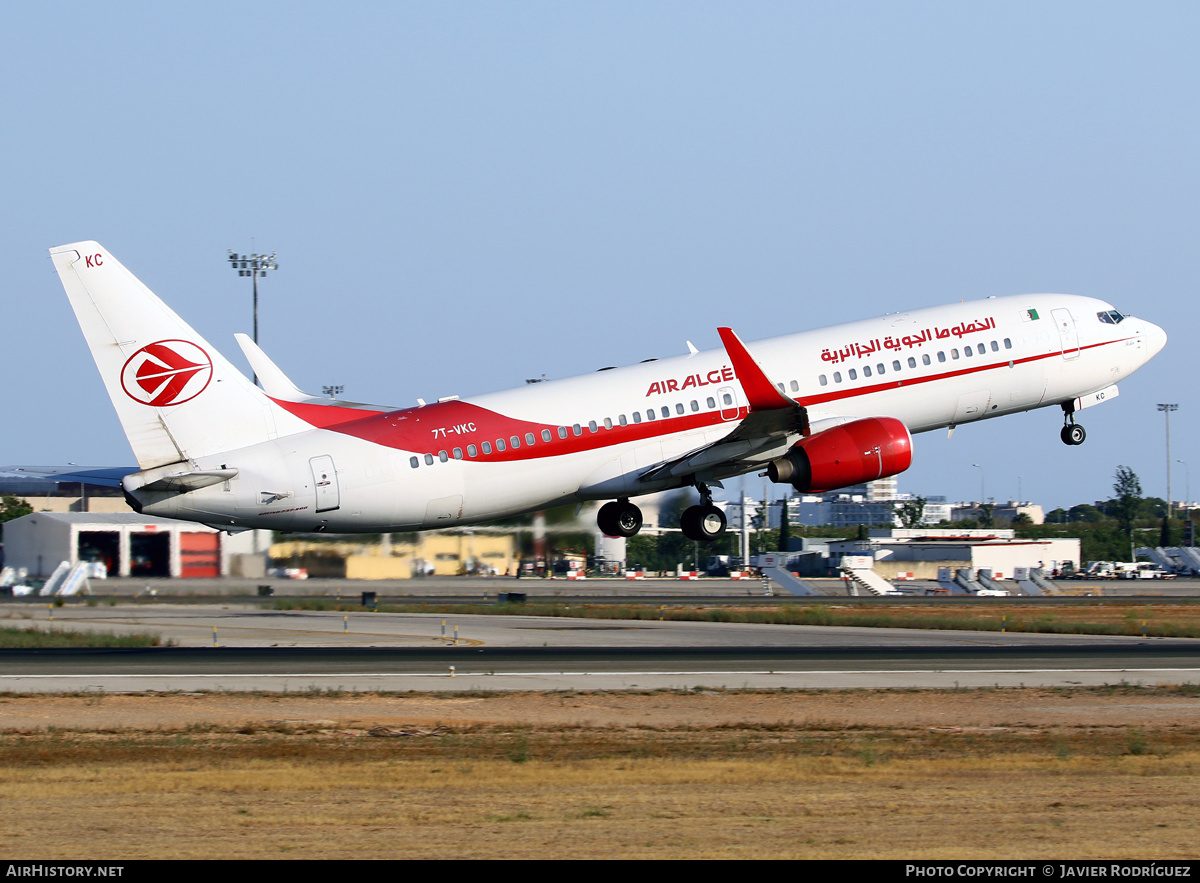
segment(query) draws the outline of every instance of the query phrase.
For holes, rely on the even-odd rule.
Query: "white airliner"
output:
[[[681,528],[690,539],[712,540],[725,531],[725,516],[712,504],[710,488],[729,477],[756,471],[803,491],[829,490],[903,472],[912,462],[912,434],[1042,407],[1062,407],[1062,441],[1077,446],[1086,436],[1074,413],[1117,396],[1116,384],[1158,353],[1167,341],[1163,329],[1090,297],[1049,294],[1002,297],[917,310],[759,341],[747,348],[731,329],[719,328],[723,348],[638,364],[466,399],[454,397],[412,407],[375,406],[314,397],[299,391],[245,334],[236,337],[264,388],[254,385],[95,241],[53,247],[50,253],[139,465],[119,479],[129,503],[139,512],[204,523],[225,530],[260,528],[290,531],[389,532],[474,524],[556,505],[605,500],[597,520],[605,534],[630,537],[642,527],[635,496],[694,485],[702,501],[684,512]]]

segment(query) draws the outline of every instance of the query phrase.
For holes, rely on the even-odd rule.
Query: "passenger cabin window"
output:
[[[863,373],[864,377],[872,377],[872,368],[868,365],[863,367]]]
[[[939,351],[937,354],[938,361],[943,364],[946,360],[946,355],[944,351]]]
[[[834,372],[833,377],[835,383],[842,383],[842,377],[840,372]]]
[[[419,459],[415,456],[410,457],[410,466],[413,468],[418,468],[419,464]]]
[[[990,343],[992,352],[998,352],[999,348],[998,342],[994,340]]]
[[[899,360],[893,360],[893,371],[900,371],[902,367]],[[915,361],[913,365],[915,367]]]
[[[526,445],[534,445],[535,441],[534,433],[530,432],[525,434]]]
[[[592,433],[596,433],[598,430],[598,425],[596,421],[592,420],[588,424],[589,431]]]
[[[434,461],[434,456],[428,453],[424,455],[424,458],[426,465],[432,465]]]
[[[611,418],[604,418],[604,423],[605,429],[612,429],[613,425]]]
[[[881,363],[876,366],[877,374],[882,375],[885,373],[885,365]]]
[[[664,406],[660,408],[660,413],[661,417],[665,419],[670,417],[670,410],[668,406]]]
[[[482,453],[485,455],[491,454],[492,448],[490,442],[482,442],[481,445]]]
[[[677,414],[681,415],[685,414],[685,408],[682,403],[678,403],[675,405]]]
[[[579,436],[582,434],[582,430],[580,424],[572,424],[572,432],[575,436]]]
[[[793,393],[799,391],[799,383],[795,380],[790,380],[790,388]]]
[[[444,450],[438,451],[438,457],[440,461],[444,463],[448,461],[448,453]]]
[[[455,447],[453,450],[453,455],[454,459],[462,460],[463,456],[463,450],[459,447]]]
[[[496,448],[497,452],[504,452],[506,449],[506,442],[502,439],[496,439]]]
[[[733,399],[731,395],[725,392],[722,397],[725,405],[734,405]]]
[[[968,345],[964,347],[964,352],[965,356],[969,357],[973,356],[973,351],[972,346]]]
[[[822,374],[818,378],[820,386],[824,386],[828,385],[828,379],[826,375]]]
[[[647,421],[653,421],[656,417],[654,409],[647,409],[646,415]]]
[[[856,369],[851,368],[848,372],[848,380],[857,380],[857,373]]]
[[[641,413],[636,411],[632,413],[632,417],[634,424],[640,424],[642,421]]]
[[[716,406],[715,398],[711,397],[707,397],[706,401],[708,409],[714,409]]]
[[[1012,347],[1011,339],[1006,338],[1003,340],[1005,349],[1011,349]]]
[[[559,426],[557,431],[560,439],[567,439],[567,430],[565,426]]]
[[[627,426],[628,422],[625,414],[620,414],[619,417],[619,424],[622,426]]]
[[[541,432],[542,438],[544,442],[549,442],[552,440],[552,436],[550,430],[544,428]]]
[[[467,446],[467,455],[473,458],[477,456],[477,450],[476,445],[472,444]]]
[[[690,407],[692,412],[699,412],[700,408],[698,401],[692,400],[690,403]]]
[[[951,357],[956,360],[960,358],[959,352],[957,348],[952,348],[951,353]]]
[[[931,357],[927,354],[922,354],[922,361],[923,365],[927,366],[931,364]]]
[[[509,440],[511,446],[514,450],[520,448],[520,440],[518,436],[514,435]]]

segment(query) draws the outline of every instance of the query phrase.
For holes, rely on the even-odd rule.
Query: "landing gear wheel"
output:
[[[716,507],[711,505],[691,506],[682,513],[680,524],[684,536],[694,541],[712,542],[725,532],[727,523],[724,513]]]
[[[642,513],[638,507],[627,500],[620,500],[606,503],[599,511],[597,519],[598,526],[605,535],[616,537],[629,537],[637,534],[643,523]]]
[[[1064,426],[1060,434],[1061,439],[1064,444],[1074,446],[1082,444],[1086,438],[1086,430],[1080,425],[1072,423]]]

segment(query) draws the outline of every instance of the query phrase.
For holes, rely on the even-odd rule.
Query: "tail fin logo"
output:
[[[194,398],[204,391],[212,378],[213,368],[211,359],[205,351],[193,343],[182,340],[163,340],[148,345],[135,352],[126,362],[122,370],[121,380],[124,391],[135,401],[149,406],[164,407],[181,404]]]

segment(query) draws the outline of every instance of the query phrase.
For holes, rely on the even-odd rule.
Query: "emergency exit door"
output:
[[[319,513],[338,509],[340,505],[340,493],[332,456],[324,455],[310,459],[316,498],[315,511]]]

